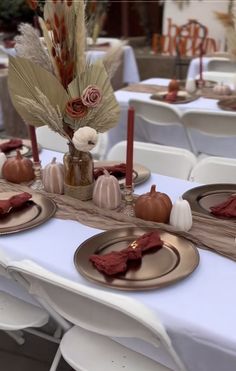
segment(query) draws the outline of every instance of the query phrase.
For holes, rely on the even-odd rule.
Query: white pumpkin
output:
[[[176,201],[172,207],[172,210],[171,210],[169,223],[181,231],[185,231],[186,232],[190,230],[192,226],[192,214],[190,206],[187,200],[183,200],[181,197],[180,199]]]
[[[43,180],[44,190],[51,193],[62,194],[64,193],[64,168],[62,163],[60,163],[56,162],[56,158],[54,157],[51,162],[47,165],[46,166],[43,171]]]
[[[4,177],[2,175],[2,169],[4,164],[7,159],[7,158],[4,152],[0,152],[0,178]]]
[[[98,140],[98,134],[96,130],[90,127],[86,126],[85,126],[81,128],[80,128],[74,132],[74,134],[72,138],[72,141],[76,149],[85,152],[91,151],[96,145]]]
[[[195,79],[188,79],[186,82],[185,89],[189,94],[193,94],[196,90],[197,88]]]
[[[93,201],[95,205],[101,208],[106,209],[116,209],[121,203],[121,199],[122,199],[121,195],[120,186],[118,180],[106,170],[104,170],[104,175],[99,176],[95,183],[93,193]]]
[[[232,93],[232,92],[231,88],[227,85],[223,83],[219,84],[218,84],[214,86],[213,91],[215,94],[222,95],[231,95]]]

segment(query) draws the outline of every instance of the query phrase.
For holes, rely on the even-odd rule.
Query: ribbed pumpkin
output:
[[[62,163],[56,162],[56,158],[54,157],[51,162],[47,165],[46,166],[43,171],[43,180],[44,190],[51,193],[62,194],[64,193],[64,168]]]
[[[139,196],[135,203],[135,213],[136,217],[149,221],[164,223],[168,223],[172,206],[172,202],[167,194],[156,191],[156,185],[152,185],[150,192]]]
[[[28,182],[34,179],[35,175],[34,174],[33,166],[33,162],[29,159],[22,156],[19,150],[17,150],[17,153],[15,157],[7,159],[4,163],[2,169],[2,176],[7,180],[11,182],[17,183]]]
[[[94,189],[93,192],[93,200],[94,204],[101,208],[106,209],[116,209],[121,203],[121,195],[120,186],[118,180],[112,175],[110,175],[108,171],[104,169],[104,175],[99,176],[95,183]]]
[[[6,153],[0,152],[0,178],[2,178],[2,169],[5,162],[6,162],[7,158],[5,154]]]
[[[188,201],[181,198],[180,199],[176,201],[172,208],[170,216],[170,224],[175,227],[179,229],[181,231],[186,231],[186,232],[190,230],[192,226],[192,214],[190,206]]]

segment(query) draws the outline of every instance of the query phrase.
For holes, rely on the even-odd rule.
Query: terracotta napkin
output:
[[[5,152],[7,152],[14,149],[21,147],[22,145],[23,144],[21,139],[17,139],[18,138],[14,139],[11,139],[8,141],[1,144],[0,145],[0,151]]]
[[[26,192],[24,192],[13,196],[6,200],[0,200],[0,216],[3,215],[7,214],[14,209],[16,209],[23,206],[32,196],[32,195]]]
[[[91,255],[89,259],[97,270],[109,276],[126,272],[128,268],[128,262],[142,259],[142,255],[147,252],[153,248],[160,248],[163,246],[163,242],[160,238],[158,231],[154,231],[145,234],[138,238],[134,241],[126,248],[118,252],[116,251],[100,256],[101,255]]]
[[[236,195],[234,196],[232,195],[225,201],[217,205],[210,207],[211,213],[216,216],[228,217],[229,218],[236,217]]]
[[[104,169],[105,169],[112,175],[119,179],[120,178],[124,177],[126,173],[126,165],[125,163],[121,163],[116,165],[110,166],[108,166],[98,167],[94,169],[94,178],[96,179],[100,176],[104,174]]]

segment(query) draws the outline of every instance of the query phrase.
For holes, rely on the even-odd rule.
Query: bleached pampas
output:
[[[105,55],[103,59],[103,63],[105,67],[107,73],[110,79],[115,75],[115,73],[121,64],[122,63],[123,53],[123,48],[126,44],[126,42],[117,41],[110,49]]]
[[[63,128],[63,117],[58,105],[55,109],[51,104],[47,97],[36,87],[35,89],[37,94],[37,101],[32,99],[26,98],[19,96],[16,97],[20,105],[21,105],[25,108],[30,110],[33,115],[41,120],[42,124],[48,125],[50,129],[58,133],[67,139],[70,140]]]
[[[215,14],[217,18],[224,27],[225,28],[226,36],[227,48],[230,55],[232,59],[236,60],[236,31],[235,16],[231,13],[227,13],[215,12]]]
[[[34,63],[44,68],[49,72],[53,72],[52,64],[49,57],[48,53],[41,43],[39,36],[38,31],[29,24],[23,23],[19,25],[19,30],[22,35],[16,36],[15,41],[16,41],[15,48],[18,56],[23,57],[29,59]]]

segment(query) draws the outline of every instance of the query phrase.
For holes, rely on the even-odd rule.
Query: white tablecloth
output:
[[[235,315],[236,299],[235,295],[236,269],[236,263],[212,252],[199,249],[200,257],[200,264],[193,274],[182,281],[165,288],[144,292],[123,292],[123,294],[133,296],[158,313],[166,328],[173,342],[174,346],[185,363],[189,371],[236,371],[236,324]],[[97,229],[87,227],[74,221],[53,219],[31,230],[1,237],[0,246],[12,259],[31,259],[53,272],[77,282],[82,282],[86,285],[93,286],[76,271],[73,262],[73,255],[78,246],[86,239],[101,231]],[[140,194],[148,190],[151,184],[157,184],[159,191],[168,193],[173,201],[194,185],[193,183],[153,174],[150,180],[136,188],[135,192]],[[43,164],[48,163],[55,154],[49,151],[44,150],[41,156]],[[158,357],[156,352],[151,348],[142,347],[141,351],[154,358]],[[140,343],[132,342],[131,347],[140,347]],[[58,154],[56,158],[61,159],[62,154]]]
[[[136,121],[135,125],[135,140],[166,145],[168,145],[190,149],[187,141],[185,132],[183,128],[176,128],[171,130],[163,126],[159,127],[154,125],[142,125],[141,121]],[[151,94],[145,93],[140,93],[122,90],[115,91],[116,98],[120,105],[121,109],[121,115],[118,125],[108,132],[109,139],[107,153],[110,148],[120,141],[126,140],[127,134],[127,113],[129,101],[131,99],[140,99],[146,101],[152,101],[150,98]],[[235,142],[236,138],[215,138],[196,132],[194,135],[194,140],[199,151],[211,155],[216,155],[226,157],[236,157],[236,149]],[[175,104],[175,108],[179,110],[180,114],[185,111],[192,109],[209,110],[216,112],[220,110],[215,99],[208,99],[201,97],[193,101],[185,104]],[[152,78],[141,82],[141,83],[167,86],[170,80],[168,79]]]

